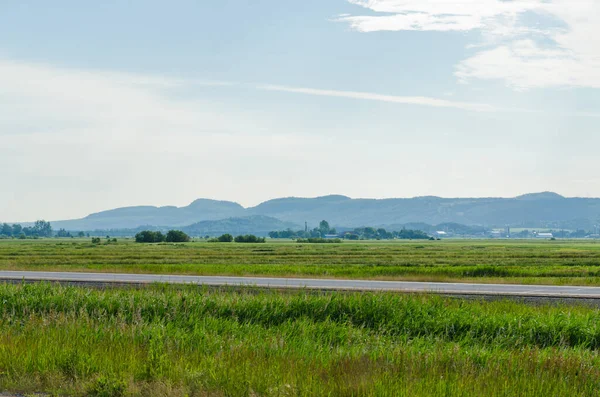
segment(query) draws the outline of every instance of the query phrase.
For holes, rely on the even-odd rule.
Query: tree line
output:
[[[298,239],[323,238],[328,235],[336,235],[337,233],[336,228],[331,228],[329,224],[326,220],[322,220],[319,224],[319,226],[314,228],[310,230],[301,230],[295,231],[291,229],[284,230],[280,231],[273,231],[268,234],[270,238],[279,239]]]
[[[388,231],[384,228],[362,227],[347,231],[337,233],[335,228],[331,228],[328,222],[324,220],[320,222],[319,227],[308,231],[304,230],[296,231],[290,229],[279,231],[273,231],[269,233],[269,238],[280,239],[318,239],[334,235],[338,238],[352,240],[380,240],[403,239],[430,239],[431,237],[424,232],[419,230],[405,229],[398,231]]]
[[[85,237],[86,235],[83,231],[75,232],[68,231],[62,228],[57,231],[54,231],[50,222],[42,220],[38,220],[31,226],[24,227],[20,224],[12,224],[4,223],[0,224],[0,237],[5,238],[19,238],[23,239],[28,238],[46,238],[51,237],[62,238]],[[89,238],[89,233],[87,235]]]
[[[139,232],[135,236],[135,241],[138,243],[148,243],[171,242],[176,243],[185,242],[189,242],[190,238],[187,234],[182,231],[178,230],[171,230],[166,233],[166,235],[159,231],[154,231],[147,230]]]
[[[38,220],[31,226],[24,227],[20,224],[16,224],[10,225],[6,223],[3,223],[0,229],[0,235],[4,237],[22,238],[35,237],[52,237],[53,231],[50,222],[42,220]]]
[[[165,234],[159,231],[144,230],[135,235],[135,241],[139,243],[149,243],[172,242],[189,242],[190,238],[187,234],[179,230],[171,230]],[[258,237],[254,235],[240,235],[235,237],[230,234],[224,234],[219,237],[208,239],[208,242],[223,242],[228,243],[232,242],[241,243],[265,243],[266,239],[263,237]]]
[[[263,237],[258,237],[254,235],[241,235],[234,237],[230,234],[224,234],[218,237],[209,239],[208,238],[208,242],[223,242],[228,243],[232,242],[241,243],[265,243],[266,239]]]

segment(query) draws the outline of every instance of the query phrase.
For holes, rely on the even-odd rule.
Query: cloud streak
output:
[[[347,23],[355,30],[361,32],[392,31],[420,31],[459,32],[478,31],[481,36],[481,43],[474,43],[476,54],[459,63],[456,68],[456,76],[465,83],[475,79],[492,80],[502,80],[509,86],[519,90],[546,87],[585,87],[600,88],[600,45],[597,40],[600,35],[600,2],[593,0],[515,0],[511,1],[495,0],[422,0],[417,2],[405,0],[347,0],[352,3],[376,13],[375,15],[354,15],[339,17],[335,20]]]
[[[332,97],[384,102],[407,105],[411,105],[426,106],[442,108],[449,108],[480,112],[495,111],[499,109],[491,105],[465,102],[452,101],[430,97],[414,96],[402,96],[386,95],[374,93],[353,91],[327,90],[310,88],[292,87],[277,85],[258,85],[257,88],[263,90],[284,92],[301,94]]]

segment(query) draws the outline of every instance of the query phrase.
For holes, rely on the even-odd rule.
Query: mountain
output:
[[[54,229],[63,228],[69,230],[123,229],[134,229],[142,225],[167,226],[185,226],[197,222],[208,220],[216,220],[245,215],[245,209],[240,205],[234,202],[203,199],[199,199],[184,207],[164,206],[166,207],[140,206],[119,208],[92,214],[82,219],[51,222]]]
[[[288,228],[296,230],[300,229],[299,225],[289,222],[283,222],[277,219],[271,217],[260,215],[237,218],[231,218],[214,221],[202,221],[182,228],[183,231],[192,236],[203,236],[207,235],[214,236],[220,235],[225,233],[229,233],[234,235],[253,234],[260,236],[266,236],[270,231],[279,230],[284,230]]]
[[[136,228],[142,225],[181,227],[200,223],[197,230],[225,230],[230,218],[245,219],[248,224],[255,223],[252,227],[244,226],[247,233],[263,229],[268,222],[259,216],[269,217],[284,222],[277,227],[271,226],[272,230],[290,227],[303,227],[305,220],[312,228],[325,218],[332,226],[345,227],[399,225],[422,222],[433,225],[448,223],[493,227],[501,227],[508,225],[515,227],[560,227],[570,229],[580,228],[589,230],[600,221],[600,198],[566,198],[551,191],[524,195],[513,198],[442,198],[433,196],[390,199],[354,199],[339,195],[310,198],[280,198],[267,201],[251,208],[245,208],[234,202],[200,199],[185,207],[128,207],[100,212],[77,220],[52,222],[54,229],[80,230]],[[209,225],[204,221],[220,221]]]
[[[566,198],[555,193],[545,192],[525,195],[513,198],[443,198],[431,196],[402,199],[353,199],[343,196],[330,196],[314,198],[294,198],[270,200],[247,210],[249,213],[266,215],[286,221],[299,223],[303,220],[314,226],[322,219],[328,220],[331,225],[342,226],[385,225],[422,222],[430,224],[455,223],[467,225],[478,225],[491,227],[509,225],[513,226],[583,228],[589,229],[600,220],[600,198]]]

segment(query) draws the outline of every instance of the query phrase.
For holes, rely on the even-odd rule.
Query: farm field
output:
[[[194,242],[179,244],[139,244],[129,240],[120,240],[115,244],[92,244],[89,239],[0,240],[0,270],[78,271],[171,274],[294,277],[351,278],[398,280],[543,284],[556,285],[600,285],[600,242],[593,241],[469,240],[360,242],[344,242],[340,244],[303,244],[279,241],[260,244]]]
[[[212,289],[155,285],[139,289],[129,288],[92,289],[38,283],[34,284],[0,284],[0,390],[16,393],[42,392],[57,395],[119,396],[124,395],[179,396],[233,395],[240,396],[336,395],[444,396],[596,396],[600,379],[600,311],[582,306],[531,306],[514,302],[465,301],[439,297],[377,293],[323,293]]]

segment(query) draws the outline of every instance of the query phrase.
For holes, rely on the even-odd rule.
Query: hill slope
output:
[[[198,200],[186,207],[130,207],[100,212],[78,220],[53,222],[53,227],[74,230],[133,228],[146,225],[181,227],[204,221],[221,221],[223,226],[227,219],[257,216],[264,216],[301,226],[308,221],[310,227],[316,226],[320,220],[327,219],[332,226],[358,227],[363,226],[397,225],[419,222],[438,224],[452,222],[467,225],[497,226],[562,227],[571,229],[582,228],[589,230],[600,221],[600,198],[566,198],[554,193],[546,192],[526,195],[513,198],[458,198],[422,197],[399,199],[354,199],[339,195],[311,198],[281,198],[267,201],[255,207],[245,209],[237,203],[202,199]],[[210,229],[223,227],[205,224],[197,227]],[[254,222],[261,223],[260,218],[254,218]],[[246,229],[248,233],[259,230]],[[280,228],[286,228],[281,223]]]
[[[259,214],[297,223],[307,222],[311,225],[315,225],[322,219],[326,219],[333,225],[346,226],[403,224],[417,222],[432,224],[452,222],[468,225],[501,226],[508,224],[514,226],[544,227],[550,225],[569,228],[592,228],[600,217],[600,199],[592,198],[566,198],[554,193],[530,194],[513,198],[456,198],[422,197],[403,199],[353,199],[343,196],[330,196],[315,198],[291,198],[270,200],[246,211],[252,214]]]
[[[197,222],[208,220],[216,220],[238,216],[244,216],[245,209],[240,205],[234,202],[199,199],[184,207],[177,207],[171,206],[161,207],[145,206],[127,207],[104,211],[90,215],[82,219],[52,222],[54,229],[63,228],[70,230],[122,229],[133,229],[143,225],[166,226],[185,226]]]
[[[300,227],[292,222],[283,222],[277,219],[271,217],[259,215],[237,218],[231,218],[214,221],[202,221],[182,228],[183,231],[192,236],[202,236],[206,235],[213,236],[228,233],[235,235],[248,234],[253,234],[261,236],[266,236],[270,231],[277,230],[284,230],[288,228],[297,229]]]

